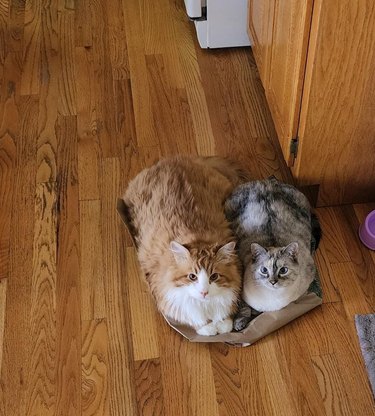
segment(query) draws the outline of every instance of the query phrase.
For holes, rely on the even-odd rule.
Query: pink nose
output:
[[[200,292],[203,297],[205,298],[207,296],[208,292],[206,291],[202,292]]]

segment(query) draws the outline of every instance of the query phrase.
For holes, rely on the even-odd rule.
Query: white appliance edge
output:
[[[202,48],[215,48],[245,46],[250,46],[250,41],[247,32],[247,28],[248,4],[247,0],[185,0],[186,9],[188,14],[191,17],[195,18],[194,22],[196,27],[197,35],[199,43]],[[202,16],[202,8],[206,6],[206,16]]]

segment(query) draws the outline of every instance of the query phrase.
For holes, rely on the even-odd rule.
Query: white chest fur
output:
[[[259,312],[274,311],[279,310],[296,300],[308,289],[308,282],[306,287],[301,287],[301,282],[297,281],[287,287],[270,289],[252,279],[248,279],[245,284],[243,293],[243,297],[246,303]]]
[[[202,300],[193,297],[181,288],[174,288],[169,290],[166,296],[168,300],[168,311],[167,315],[175,320],[189,325],[195,327],[200,327],[206,324],[210,321],[216,322],[224,319],[229,316],[234,299],[234,296],[232,290],[228,289],[223,290],[220,296],[216,296]]]

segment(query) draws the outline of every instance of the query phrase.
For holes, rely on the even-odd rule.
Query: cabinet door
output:
[[[301,100],[311,20],[313,0],[270,0],[274,3],[273,12],[273,24],[268,81],[265,86],[266,95],[284,156],[289,166],[293,164],[294,158],[290,151],[291,140],[296,138],[301,104]]]
[[[249,36],[252,42],[252,48],[258,69],[264,88],[267,88],[268,82],[271,38],[272,39],[273,12],[274,0],[249,0],[249,10],[248,27]]]

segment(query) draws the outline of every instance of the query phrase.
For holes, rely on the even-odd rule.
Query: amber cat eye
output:
[[[188,275],[188,277],[191,281],[195,281],[197,280],[197,276],[195,274],[191,273]]]
[[[213,273],[210,277],[210,281],[216,281],[218,279],[219,275],[218,273]]]

